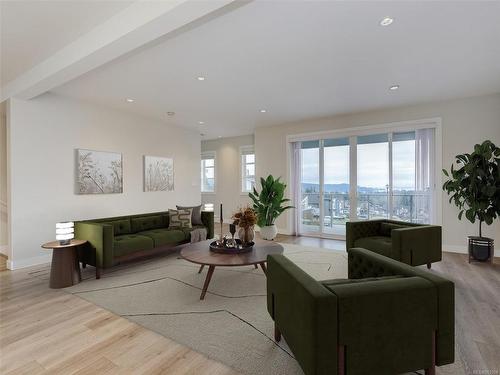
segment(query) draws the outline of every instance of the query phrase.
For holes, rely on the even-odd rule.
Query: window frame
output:
[[[206,151],[201,153],[200,166],[200,181],[201,185],[200,188],[201,194],[216,194],[217,188],[217,161],[216,152],[214,151]],[[203,160],[208,160],[213,158],[214,162],[214,186],[213,191],[204,191],[203,189],[205,184],[204,183],[204,176],[205,176],[204,172],[206,168],[203,164]]]
[[[254,146],[252,145],[246,145],[240,147],[240,192],[241,195],[246,195],[251,192],[252,192],[256,182],[256,173],[255,175],[256,167],[256,160]],[[245,183],[248,177],[246,174],[246,166],[252,164],[252,163],[247,163],[245,159],[246,155],[254,155],[254,160],[253,164],[254,166],[254,173],[253,177],[254,181],[252,189],[248,190],[245,189]]]

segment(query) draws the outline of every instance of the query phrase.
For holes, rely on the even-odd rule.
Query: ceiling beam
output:
[[[135,2],[89,32],[64,47],[39,64],[2,87],[0,91],[0,103],[12,97],[28,100],[63,84],[87,72],[141,47],[151,43],[158,39],[174,35],[179,32],[193,27],[247,3],[249,1],[221,0],[190,0],[144,1],[140,0]]]

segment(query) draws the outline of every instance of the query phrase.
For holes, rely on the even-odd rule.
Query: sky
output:
[[[358,172],[358,186],[376,188],[384,188],[389,182],[389,158],[388,143],[373,143],[369,144],[362,144],[357,146]],[[393,178],[394,190],[405,189],[414,189],[415,183],[415,145],[414,140],[393,142]],[[325,147],[324,151],[325,167],[325,184],[332,184],[349,183],[349,146],[339,146],[335,147]],[[311,183],[319,183],[319,149],[302,149],[302,182]]]

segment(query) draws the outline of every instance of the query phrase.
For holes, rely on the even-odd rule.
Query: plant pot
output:
[[[249,243],[253,241],[255,236],[255,231],[253,226],[245,228],[241,227],[238,228],[238,236],[239,238],[244,244]]]
[[[485,237],[481,237],[469,236],[469,253],[473,258],[475,260],[481,261],[485,261],[489,260],[492,255],[493,249],[493,239]]]
[[[268,240],[273,240],[276,236],[278,232],[277,228],[275,224],[274,224],[270,226],[264,226],[260,228],[260,235],[263,239]]]

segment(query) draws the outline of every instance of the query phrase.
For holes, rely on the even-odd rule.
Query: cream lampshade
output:
[[[74,237],[74,222],[58,222],[60,223],[56,223],[56,240],[58,240],[59,241],[61,245],[68,245]]]

